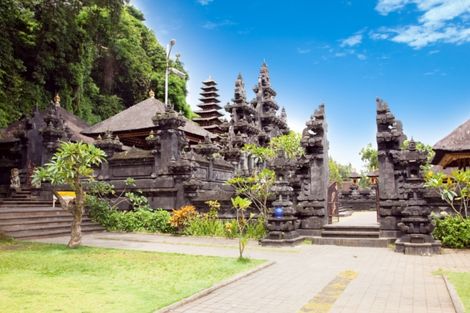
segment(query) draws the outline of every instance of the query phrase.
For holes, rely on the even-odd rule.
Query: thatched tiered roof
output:
[[[82,134],[95,137],[108,131],[118,135],[121,141],[126,145],[146,148],[145,137],[148,136],[150,129],[155,128],[151,118],[158,112],[162,113],[166,110],[163,103],[153,97],[149,98],[126,109],[113,116],[82,131]],[[214,139],[215,135],[209,132],[187,118],[186,123],[181,129],[185,132],[186,137],[191,141],[200,142],[207,136]]]
[[[433,147],[433,149],[436,153],[431,163],[436,165],[440,165],[444,168],[449,167],[470,167],[470,118],[444,138],[437,142]]]

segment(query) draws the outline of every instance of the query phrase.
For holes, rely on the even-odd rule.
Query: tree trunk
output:
[[[77,202],[72,212],[73,216],[73,219],[71,229],[71,237],[69,242],[68,245],[69,248],[75,248],[81,245],[81,225],[83,213],[83,209],[84,208],[80,209]]]
[[[71,228],[71,237],[67,247],[71,248],[75,248],[80,246],[82,237],[81,230],[81,224],[84,211],[84,192],[82,187],[80,184],[79,178],[78,177],[75,186],[76,197],[73,201],[75,202],[72,207],[73,222]]]

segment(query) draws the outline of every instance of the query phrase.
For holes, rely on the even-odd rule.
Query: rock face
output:
[[[426,156],[424,152],[416,150],[416,143],[411,139],[407,149],[402,149],[403,142],[406,137],[403,132],[401,123],[391,113],[387,104],[381,100],[377,98],[377,138],[379,163],[380,227],[380,237],[396,238],[396,251],[408,254],[415,254],[426,255],[440,252],[440,242],[433,239],[431,234],[434,227],[430,216],[431,209],[424,197],[425,192],[423,175],[421,167],[426,162]]]

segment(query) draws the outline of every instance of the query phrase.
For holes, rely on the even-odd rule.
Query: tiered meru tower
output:
[[[286,121],[287,117],[284,109],[278,114],[279,107],[275,100],[276,93],[271,87],[269,72],[265,62],[261,67],[257,85],[253,89],[256,96],[251,102],[247,102],[245,87],[242,76],[238,75],[235,85],[234,97],[231,102],[225,106],[225,110],[230,113],[231,118],[229,130],[229,139],[236,147],[241,148],[244,144],[249,143],[259,144],[263,146],[267,145],[270,139],[277,136],[288,133],[289,130]]]
[[[277,114],[279,107],[275,100],[276,92],[271,87],[269,72],[267,65],[264,62],[261,67],[257,84],[253,89],[256,96],[251,102],[252,106],[256,109],[257,113],[258,124],[261,131],[259,135],[259,144],[263,146],[267,144],[271,138],[288,133],[288,128],[286,119],[287,117],[284,108],[279,116]]]
[[[200,99],[201,103],[197,106],[201,109],[195,112],[199,117],[192,119],[196,122],[203,128],[210,132],[217,134],[221,134],[223,131],[220,125],[224,122],[220,118],[224,115],[219,111],[223,108],[219,105],[217,84],[210,76],[207,80],[203,81],[203,85],[201,88]]]

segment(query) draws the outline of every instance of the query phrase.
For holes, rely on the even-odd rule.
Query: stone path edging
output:
[[[461,301],[455,289],[445,276],[443,273],[441,276],[445,282],[446,288],[448,292],[450,297],[456,313],[465,313],[465,310]]]
[[[251,270],[246,271],[239,274],[234,277],[225,280],[213,286],[206,289],[200,291],[192,295],[177,302],[160,309],[153,313],[168,313],[177,308],[192,302],[212,293],[213,292],[221,288],[231,284],[242,279],[262,270],[267,268],[275,264],[275,261],[268,261],[268,262],[260,265]]]

